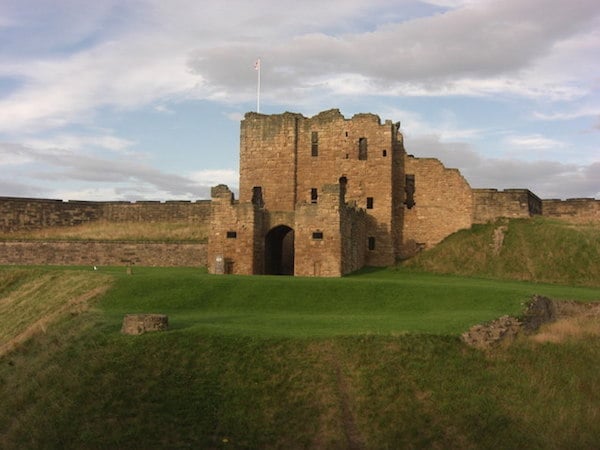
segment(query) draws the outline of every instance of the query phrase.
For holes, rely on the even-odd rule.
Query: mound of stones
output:
[[[514,339],[520,332],[531,333],[537,331],[542,324],[556,320],[557,316],[557,303],[546,297],[535,295],[521,318],[517,318],[509,316],[503,316],[491,322],[484,324],[479,324],[472,327],[461,336],[464,342],[471,346],[482,349],[486,349],[498,344],[503,341]]]

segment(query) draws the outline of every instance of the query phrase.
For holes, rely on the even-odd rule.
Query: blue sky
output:
[[[348,118],[358,112],[372,112],[401,124],[408,153],[441,159],[446,166],[459,168],[473,187],[529,188],[543,198],[600,197],[600,3],[596,0],[384,0],[305,1],[269,0],[211,2],[200,0],[0,0],[0,196],[28,196],[64,199],[105,200],[156,200],[208,198],[210,186],[223,182],[237,188],[238,169],[239,123],[245,112],[256,110],[256,58],[261,57],[261,113],[292,111],[308,116],[337,107]]]

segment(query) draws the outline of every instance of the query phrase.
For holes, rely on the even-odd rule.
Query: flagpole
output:
[[[258,58],[256,63],[257,75],[257,113],[260,113],[260,95],[261,75],[261,60],[262,59]]]

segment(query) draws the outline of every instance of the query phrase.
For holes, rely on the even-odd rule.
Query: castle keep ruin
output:
[[[270,115],[247,113],[241,124],[239,202],[226,185],[220,185],[212,189],[211,216],[211,234],[208,247],[208,269],[212,273],[261,274],[290,274],[302,276],[341,276],[366,266],[387,266],[420,250],[435,245],[453,232],[500,217],[528,217],[542,212],[542,201],[528,190],[473,190],[457,169],[446,169],[438,159],[414,157],[406,153],[399,125],[370,114],[358,114],[348,120],[336,108],[309,118],[293,113]]]
[[[51,227],[66,227],[100,220],[112,222],[146,222],[179,221],[210,226],[209,243],[131,242],[54,242],[0,240],[0,264],[117,264],[207,266],[210,273],[259,274],[282,274],[308,276],[341,276],[366,266],[386,266],[435,245],[455,231],[502,218],[526,218],[539,214],[579,223],[600,223],[600,199],[542,200],[527,189],[472,189],[457,169],[448,169],[435,158],[416,158],[406,153],[399,125],[370,114],[359,114],[347,119],[336,108],[310,118],[294,113],[271,115],[248,113],[241,123],[239,200],[235,200],[230,189],[222,184],[212,188],[211,201],[125,202],[92,202],[0,197],[0,230],[9,234],[13,231]]]

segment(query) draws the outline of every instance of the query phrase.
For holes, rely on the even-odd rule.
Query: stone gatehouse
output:
[[[212,273],[261,274],[291,274],[301,276],[341,276],[365,266],[388,266],[422,248],[434,245],[450,234],[473,223],[474,201],[473,191],[458,170],[445,168],[438,160],[414,158],[406,153],[399,123],[384,121],[374,114],[359,114],[347,119],[336,108],[309,118],[293,113],[270,115],[247,113],[241,124],[239,201],[226,186],[220,185],[212,189],[211,216],[211,232],[208,249],[208,269]]]

